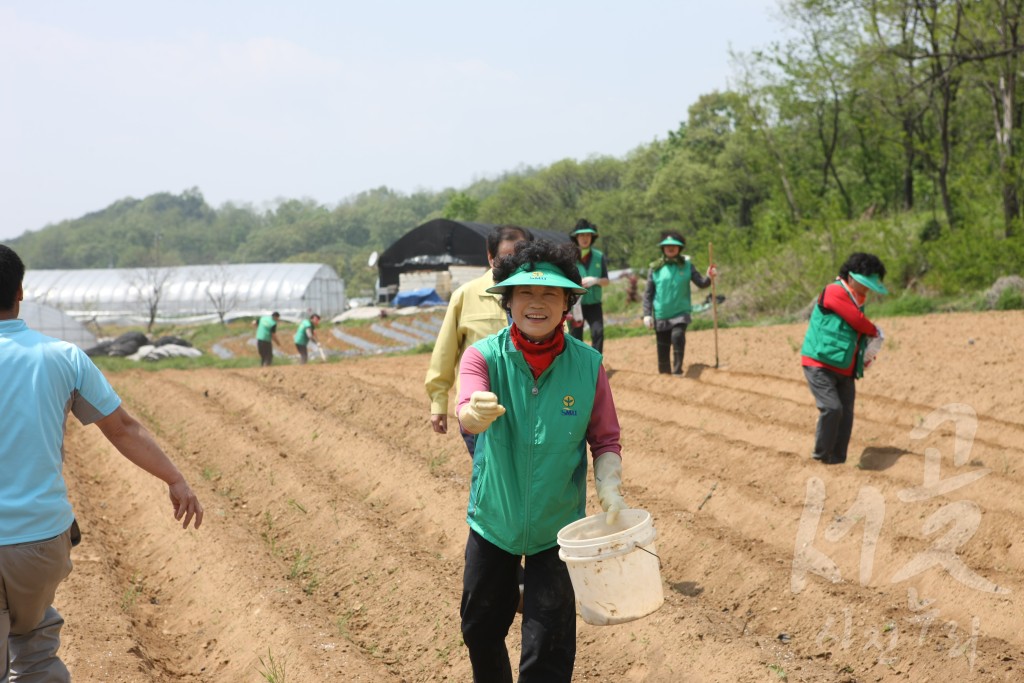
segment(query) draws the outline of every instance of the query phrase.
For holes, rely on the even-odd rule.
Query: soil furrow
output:
[[[580,624],[575,680],[722,683],[741,681],[1014,681],[1024,657],[1024,634],[1019,625],[1024,589],[1020,460],[1024,455],[1024,385],[1016,381],[1014,341],[1024,332],[1024,315],[993,314],[882,320],[888,339],[878,364],[858,385],[858,412],[848,464],[829,468],[809,460],[816,412],[798,363],[804,325],[719,330],[720,368],[713,368],[712,332],[688,334],[686,379],[658,377],[652,337],[607,340],[605,351],[624,435],[624,495],[654,516],[666,602],[647,618],[610,628]],[[75,553],[80,569],[58,596],[69,616],[67,657],[79,679],[125,681],[260,680],[260,656],[286,659],[289,682],[330,680],[463,681],[471,678],[458,618],[470,462],[451,416],[449,435],[432,433],[422,383],[428,356],[400,354],[267,369],[130,372],[111,378],[132,409],[146,422],[202,493],[209,517],[201,531],[182,533],[168,517],[163,488],[113,454],[95,429],[70,429],[68,472],[88,538]],[[967,404],[977,413],[972,424],[938,423],[920,439],[915,429],[948,404]],[[968,447],[955,451],[956,439],[974,431]],[[513,660],[519,655],[518,635],[508,638]],[[98,642],[83,627],[97,623]],[[588,510],[597,511],[591,483]]]

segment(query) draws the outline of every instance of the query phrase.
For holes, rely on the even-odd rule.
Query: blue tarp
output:
[[[396,294],[391,303],[396,307],[423,306],[444,305],[445,301],[438,295],[435,289],[431,288],[420,288],[406,292],[400,292]]]

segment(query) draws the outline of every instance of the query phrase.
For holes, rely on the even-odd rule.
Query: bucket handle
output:
[[[572,558],[581,561],[586,561],[598,559],[602,560],[606,560],[625,555],[630,553],[636,550],[640,550],[654,556],[659,562],[659,570],[662,566],[660,556],[643,547],[636,541],[631,541],[618,550],[599,557],[577,558]],[[564,562],[566,559],[563,555],[565,549],[560,549],[559,555]],[[642,542],[648,544],[653,538]]]
[[[647,553],[653,556],[658,560],[659,564],[659,571],[662,567],[662,562],[660,558],[657,554],[650,551],[645,548],[638,545],[634,548],[642,551]]]

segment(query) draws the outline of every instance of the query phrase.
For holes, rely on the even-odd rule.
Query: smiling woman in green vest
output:
[[[882,281],[887,271],[877,255],[855,252],[843,264],[835,281],[825,287],[815,303],[801,350],[803,371],[819,412],[812,458],[826,464],[845,463],[854,420],[855,380],[863,376],[865,351],[868,339],[881,336],[881,330],[865,316],[863,311],[868,292],[889,294]]]
[[[570,239],[580,248],[576,266],[581,278],[581,285],[586,291],[580,299],[580,311],[583,319],[571,321],[570,332],[576,339],[583,341],[583,323],[590,325],[591,343],[594,349],[603,354],[603,321],[602,288],[610,283],[605,254],[592,246],[598,237],[597,227],[584,218],[577,220],[575,228],[570,234]]]
[[[682,376],[687,328],[692,318],[691,283],[700,288],[707,288],[716,274],[714,266],[710,266],[703,276],[693,266],[689,256],[681,254],[686,242],[679,232],[665,232],[659,245],[663,257],[651,263],[643,301],[643,320],[647,328],[655,330],[659,373]],[[673,357],[670,366],[670,349]]]
[[[565,563],[558,556],[557,532],[563,527],[585,517],[589,443],[599,501],[611,525],[625,505],[619,489],[621,480],[620,431],[608,379],[597,351],[564,333],[563,323],[575,299],[586,292],[575,265],[576,247],[542,240],[517,243],[515,253],[495,262],[492,292],[500,295],[502,307],[511,314],[511,326],[472,345],[461,357],[457,414],[464,430],[477,435],[467,516],[470,531],[466,549],[461,610],[463,639],[468,648],[475,682],[502,683],[514,680],[505,641],[520,599],[517,570],[521,558],[525,557],[520,681],[569,682],[572,677],[576,646],[575,596]]]

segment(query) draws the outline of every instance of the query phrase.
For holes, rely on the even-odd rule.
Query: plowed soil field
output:
[[[653,336],[609,341],[605,350],[623,433],[625,499],[654,516],[666,601],[657,613],[627,624],[598,627],[579,622],[575,680],[608,682],[887,681],[1024,681],[1024,346],[1024,312],[881,319],[887,347],[858,387],[857,415],[849,463],[829,467],[809,459],[817,413],[798,364],[804,325],[719,330],[717,337],[710,331],[689,334],[685,378],[657,375]],[[75,571],[58,593],[57,605],[67,619],[62,653],[77,681],[468,681],[471,677],[458,619],[470,460],[457,434],[433,434],[422,382],[428,356],[406,355],[246,370],[132,371],[110,376],[129,409],[147,424],[200,493],[208,514],[201,530],[184,532],[174,523],[163,485],[123,461],[95,428],[69,424],[66,471],[85,540],[73,552]],[[518,618],[508,641],[514,659],[519,649]]]

